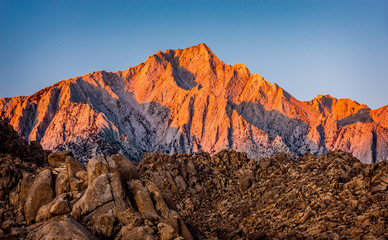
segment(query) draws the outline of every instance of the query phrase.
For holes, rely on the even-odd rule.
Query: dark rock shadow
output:
[[[324,132],[317,129],[321,136],[320,143],[317,143],[308,138],[308,135],[310,130],[308,124],[299,119],[291,118],[288,117],[276,110],[266,110],[262,105],[251,102],[243,102],[237,105],[232,103],[232,106],[242,118],[250,124],[260,129],[269,135],[270,138],[275,138],[279,136],[290,150],[294,152],[299,156],[304,155],[307,151],[317,155],[328,152],[328,150],[324,144]]]
[[[96,153],[102,153],[108,155],[120,153],[133,160],[140,160],[142,152],[153,152],[158,151],[167,153],[184,152],[192,153],[194,139],[188,134],[184,133],[183,129],[168,126],[168,121],[170,117],[170,109],[156,102],[139,103],[134,97],[133,93],[125,91],[124,81],[115,73],[102,72],[103,81],[112,86],[111,90],[115,94],[110,94],[105,88],[91,84],[80,78],[74,83],[70,84],[71,94],[70,101],[83,104],[88,104],[97,113],[103,114],[104,118],[108,125],[96,134],[85,135],[85,139],[71,142],[65,146],[58,146],[61,150],[69,148],[76,152],[87,153],[82,158],[86,160]]]
[[[184,89],[186,90],[190,90],[196,86],[199,83],[195,82],[195,78],[194,74],[189,71],[183,67],[178,65],[177,65],[173,67],[173,74],[174,80],[179,87]]]
[[[180,59],[178,56],[174,56],[174,51],[167,52],[169,53],[160,52],[160,55],[154,55],[155,57],[163,59],[167,61],[171,64],[172,70],[172,75],[177,86],[185,90],[190,90],[196,86],[199,83],[195,82],[195,75],[191,72],[185,68],[180,65]]]
[[[374,122],[370,115],[371,110],[369,109],[365,108],[360,110],[356,113],[347,117],[337,121],[338,125],[343,126],[344,126],[356,123],[356,122],[367,123]]]

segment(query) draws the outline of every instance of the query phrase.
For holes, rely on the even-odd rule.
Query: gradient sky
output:
[[[310,100],[318,94],[329,94],[338,98],[350,98],[375,109],[388,104],[388,0],[341,0],[337,1],[323,0],[294,1],[290,0],[262,1],[219,1],[215,0],[201,1],[138,1],[66,0],[40,1],[0,0],[0,97],[28,95],[62,80],[100,70],[112,71],[123,70],[145,61],[147,57],[161,50],[183,48],[205,42],[217,56],[228,64],[243,63],[250,69],[251,73],[259,73],[271,82],[275,82],[299,100]]]

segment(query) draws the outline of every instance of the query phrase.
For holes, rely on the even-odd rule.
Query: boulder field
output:
[[[262,158],[258,161],[248,158],[246,153],[224,150],[213,155],[204,152],[167,155],[159,152],[143,153],[141,162],[131,161],[120,155],[105,156],[99,155],[91,158],[86,166],[75,160],[71,152],[67,151],[48,153],[36,143],[27,144],[17,137],[17,133],[3,123],[0,133],[10,135],[2,146],[0,156],[0,238],[5,239],[201,239],[388,239],[388,165],[387,161],[371,164],[364,164],[350,154],[338,150],[316,157],[312,153],[296,159],[282,152],[273,157]]]

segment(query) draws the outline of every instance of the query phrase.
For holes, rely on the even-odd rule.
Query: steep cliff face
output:
[[[3,119],[11,123],[21,136],[27,140],[39,141],[45,149],[70,149],[80,159],[86,160],[97,153],[111,154],[121,153],[132,159],[139,159],[142,152],[160,151],[168,153],[181,152],[194,152],[200,149],[212,153],[227,148],[247,152],[249,157],[269,156],[281,150],[296,156],[309,152],[320,154],[339,148],[352,153],[366,163],[385,160],[388,155],[388,136],[386,112],[382,109],[372,111],[366,106],[347,99],[336,99],[329,96],[320,96],[308,102],[299,101],[277,85],[269,83],[260,75],[250,73],[247,67],[242,64],[228,65],[218,59],[204,43],[187,49],[171,50],[157,53],[137,66],[116,73],[101,71],[64,81],[42,90],[29,97],[0,98],[0,109]]]

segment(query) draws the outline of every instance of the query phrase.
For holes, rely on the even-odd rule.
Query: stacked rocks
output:
[[[97,238],[104,239],[110,238],[127,239],[193,239],[182,218],[175,210],[170,209],[157,185],[148,180],[143,181],[133,164],[127,159],[118,155],[109,157],[97,156],[91,159],[86,167],[73,159],[70,152],[51,153],[48,157],[49,167],[36,170],[37,174],[33,181],[29,175],[30,184],[27,188],[23,184],[25,180],[22,173],[19,177],[19,183],[14,184],[14,189],[26,189],[15,194],[10,194],[6,202],[18,209],[19,215],[3,215],[3,235],[33,239],[93,239]],[[14,196],[20,196],[16,200]]]
[[[159,187],[150,180],[144,179],[139,175],[133,162],[119,155],[109,157],[97,156],[91,159],[86,167],[74,159],[70,151],[52,153],[47,157],[48,161],[33,162],[33,150],[28,157],[28,152],[24,151],[22,156],[31,161],[21,160],[13,154],[0,154],[0,238],[13,239],[137,239],[189,239],[193,238],[184,221],[173,206],[165,198]],[[9,146],[16,146],[11,140]],[[17,142],[23,140],[17,138]]]
[[[169,156],[159,153],[143,154],[143,159],[138,166],[139,171],[143,177],[154,181],[176,204],[176,208],[190,226],[195,238],[200,239],[215,237],[223,239],[351,239],[367,238],[387,239],[388,219],[388,165],[386,161],[376,164],[366,165],[343,151],[335,151],[319,157],[309,154],[295,160],[286,154],[280,153],[275,157],[254,161],[247,158],[246,154],[224,150],[213,156],[206,153],[200,153],[195,155],[183,154]]]
[[[94,157],[90,159],[86,167],[75,160],[70,151],[56,152],[48,155],[40,146],[23,142],[7,124],[0,124],[0,137],[6,144],[2,145],[0,156],[0,238],[13,239],[230,239],[388,239],[388,165],[386,161],[369,165],[363,164],[351,155],[341,151],[336,151],[317,157],[311,154],[295,159],[284,153],[279,153],[274,157],[255,160],[249,159],[246,154],[229,150],[222,151],[212,156],[207,153],[169,155],[158,153],[144,153],[140,163],[133,162],[119,155]],[[4,133],[12,136],[7,138]]]

